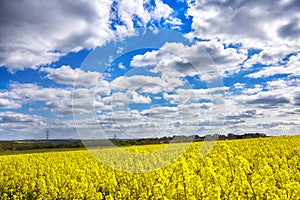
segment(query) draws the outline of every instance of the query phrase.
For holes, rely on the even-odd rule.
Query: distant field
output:
[[[84,148],[56,148],[52,149],[40,149],[24,150],[16,150],[12,151],[10,150],[0,151],[0,155],[8,155],[25,154],[37,153],[54,152],[62,152],[80,150],[87,150]]]
[[[133,173],[116,170],[102,163],[86,150],[70,149],[27,151],[21,151],[22,154],[0,155],[0,199],[273,199],[299,199],[300,195],[300,136],[277,137],[239,140],[218,141],[207,155],[203,157],[200,152],[204,150],[202,142],[193,143],[188,150],[169,166],[146,173]],[[159,150],[165,148],[161,145],[153,145],[122,147],[126,152],[132,152],[137,155],[156,152],[153,165],[162,163],[185,144],[178,144],[164,145],[170,147],[167,153]],[[92,149],[93,154],[99,154],[112,160],[116,158],[123,159],[116,149]],[[132,164],[132,157],[126,157],[126,162],[122,163],[129,171]],[[141,162],[136,164],[142,168],[150,164]]]

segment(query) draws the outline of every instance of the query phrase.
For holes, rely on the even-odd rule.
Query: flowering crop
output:
[[[277,137],[241,140],[219,141],[207,155],[201,156],[201,149],[203,143],[193,143],[187,151],[167,167],[144,173],[132,173],[117,170],[102,163],[86,150],[8,155],[0,156],[0,199],[273,199],[299,199],[300,195],[300,136]],[[125,147],[129,151],[137,153],[158,149],[159,145]],[[168,155],[157,156],[157,163]],[[174,146],[174,152],[181,144],[169,144]],[[101,152],[110,151],[110,149],[92,150]],[[124,167],[132,161],[128,157],[128,163],[124,163]],[[142,167],[144,163],[136,163]]]

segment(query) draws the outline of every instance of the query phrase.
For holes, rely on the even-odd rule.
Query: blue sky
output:
[[[258,132],[274,135],[298,134],[299,130],[300,80],[300,34],[299,5],[296,0],[268,1],[237,1],[179,0],[175,1],[153,0],[117,1],[109,0],[76,2],[62,1],[2,1],[0,41],[0,140],[21,139],[44,139],[46,130],[50,130],[50,138],[112,138],[116,133],[119,138],[133,138],[158,137],[176,135],[195,135]]]

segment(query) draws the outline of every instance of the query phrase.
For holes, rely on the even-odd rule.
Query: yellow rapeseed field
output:
[[[187,151],[169,166],[145,173],[135,173],[120,171],[104,164],[86,150],[59,152],[52,152],[10,155],[0,155],[0,199],[134,199],[265,199],[276,200],[300,199],[300,136],[286,136],[269,138],[223,141],[219,141],[207,155],[201,156],[202,143],[193,143]],[[159,145],[126,147],[128,151],[145,153],[145,149],[159,149]],[[155,158],[158,162],[169,156],[165,154]],[[100,154],[105,151],[111,151],[109,149],[93,150]],[[172,144],[175,151],[181,144]],[[124,166],[129,165],[131,161],[129,157]]]

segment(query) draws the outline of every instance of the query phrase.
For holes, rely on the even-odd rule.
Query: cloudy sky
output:
[[[299,134],[300,96],[300,4],[298,0],[222,0],[218,1],[210,0],[101,0],[65,1],[53,0],[2,0],[0,7],[0,140],[15,139],[44,139],[46,130],[50,130],[50,138],[112,138],[116,134],[118,138],[136,138],[199,134],[260,132],[272,135]]]

